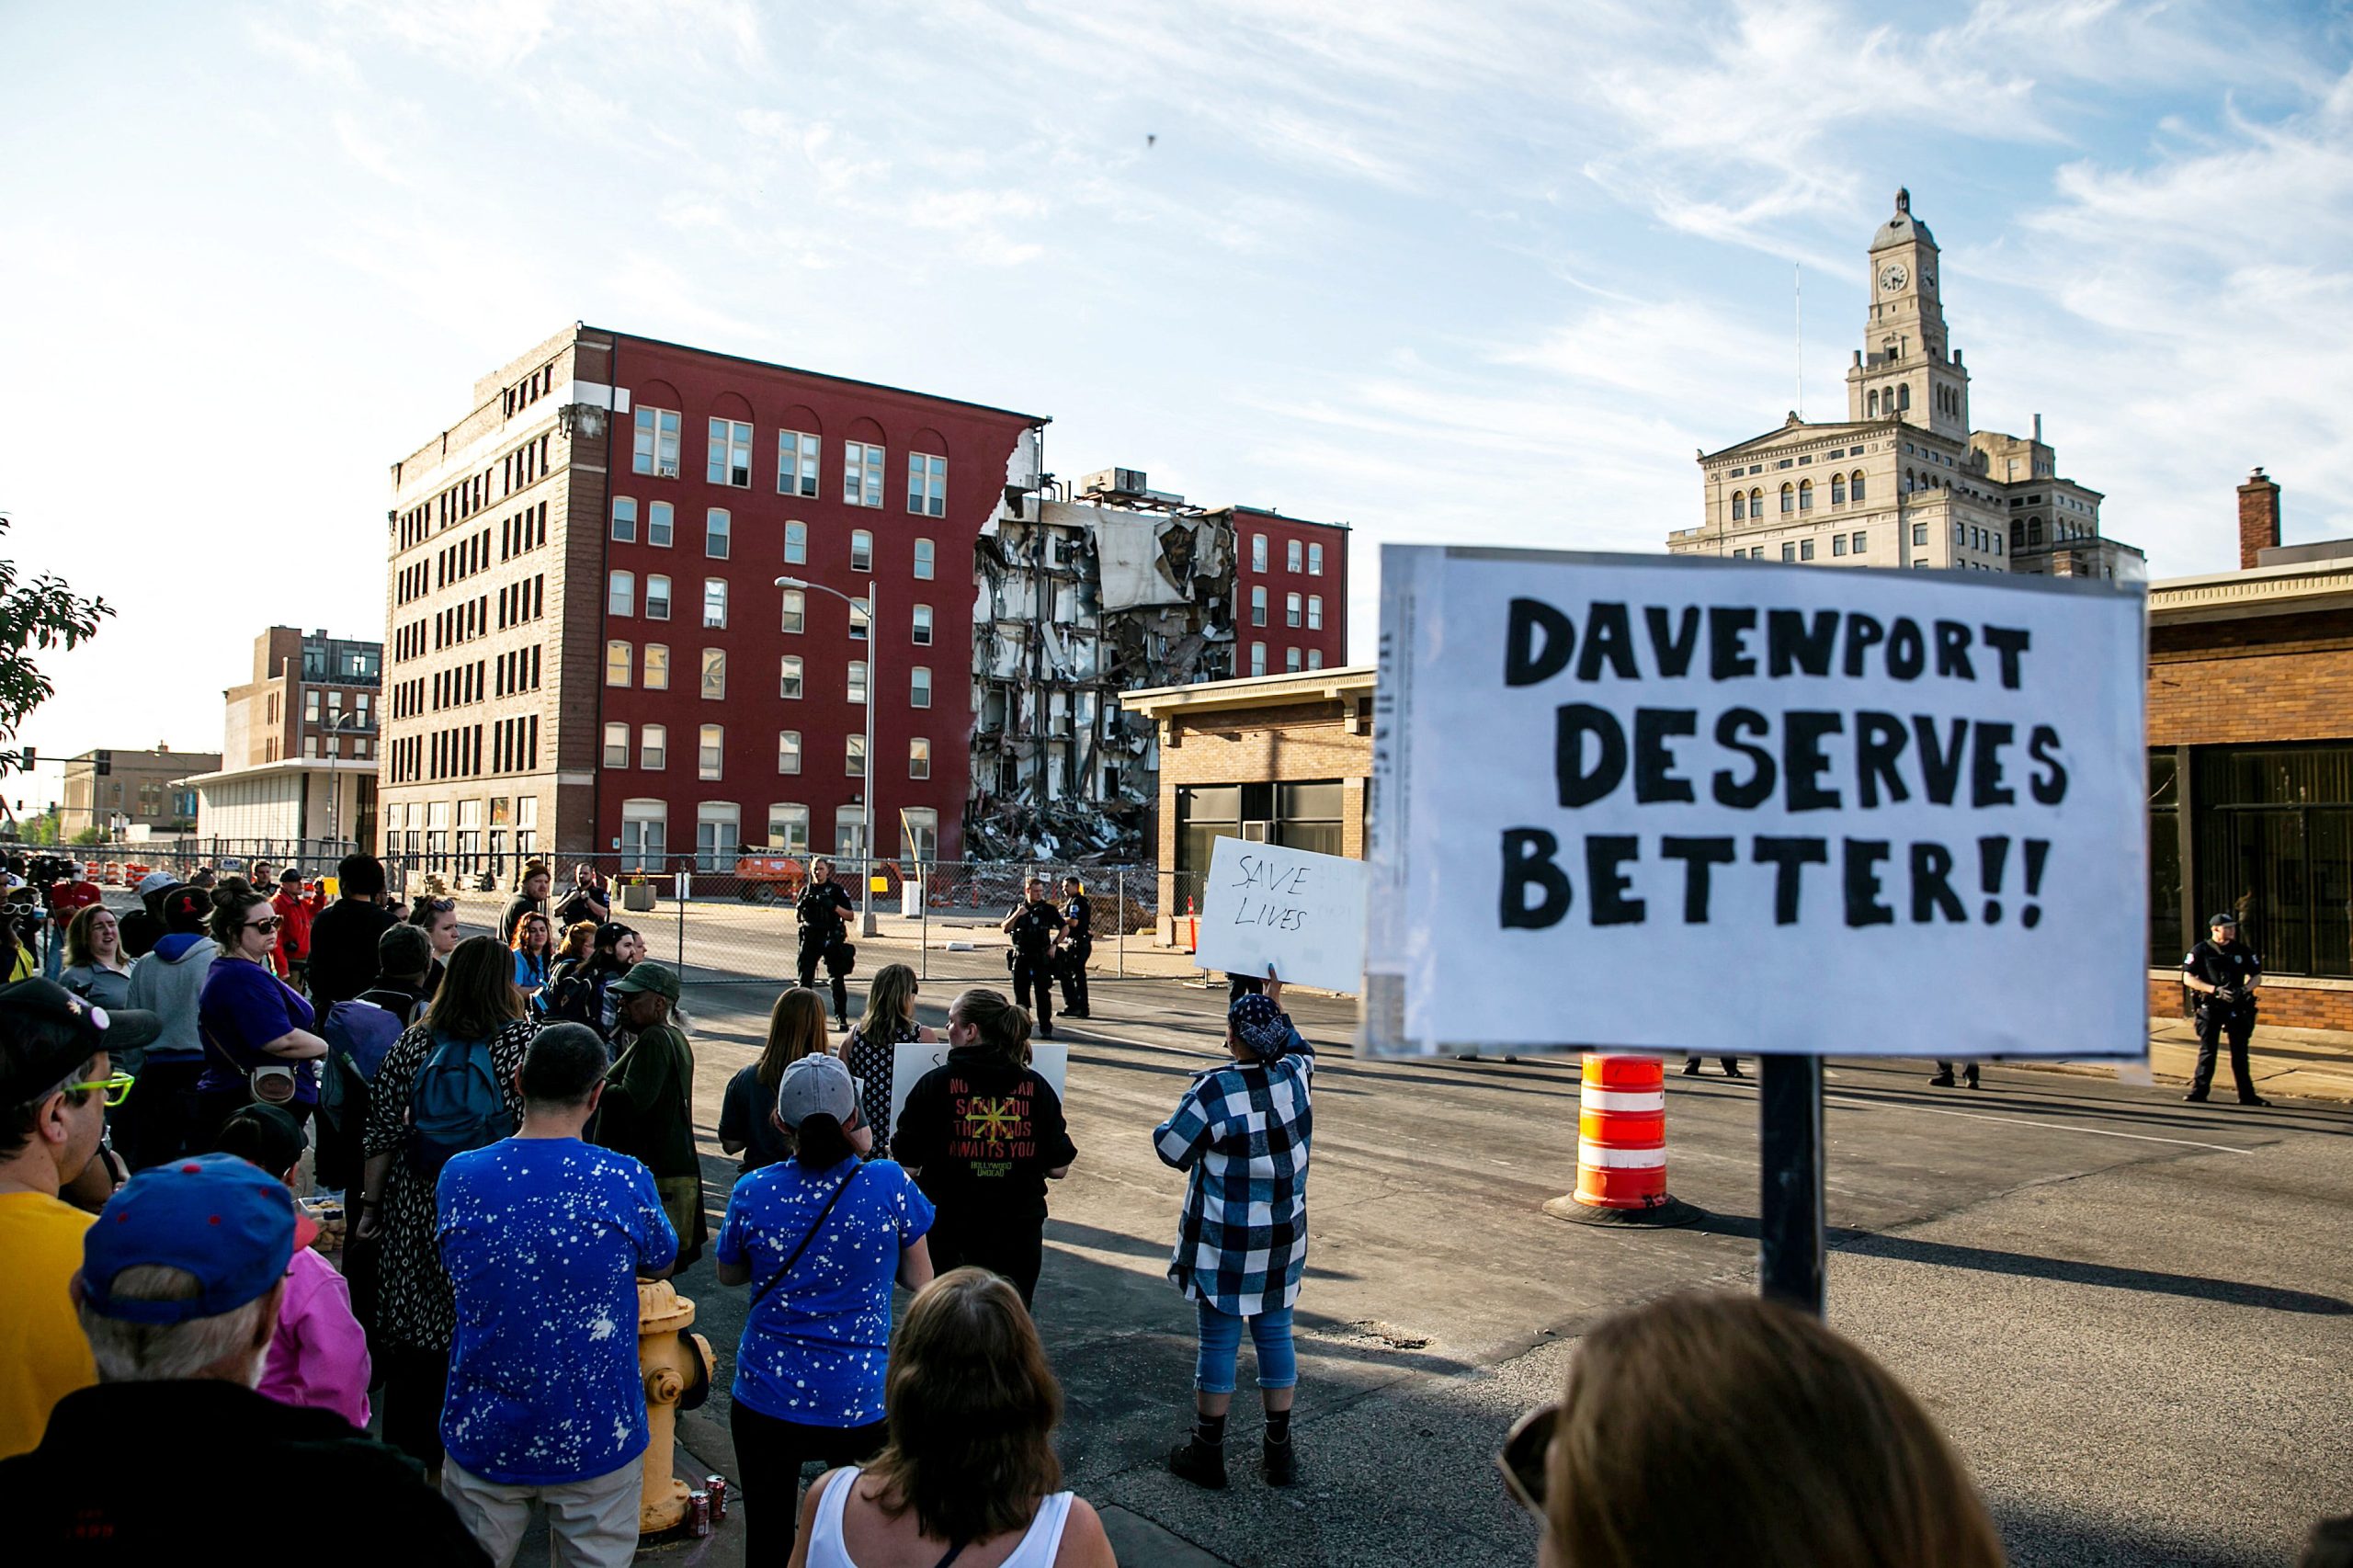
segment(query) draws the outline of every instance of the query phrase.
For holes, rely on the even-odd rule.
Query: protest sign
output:
[[[1211,866],[1202,895],[1194,962],[1197,968],[1264,976],[1272,962],[1280,980],[1338,992],[1356,993],[1364,970],[1366,866],[1359,860],[1222,836],[1214,841]]]
[[[912,1088],[926,1074],[946,1063],[950,1048],[944,1040],[934,1044],[910,1043],[898,1045],[894,1051],[890,1124],[894,1131]],[[1052,1087],[1058,1098],[1063,1097],[1068,1059],[1067,1047],[1056,1043],[1032,1041],[1030,1066]]]
[[[1808,568],[1699,559],[1386,547],[1374,751],[1365,1038],[1373,1051],[1396,1054],[1495,1047],[1947,1056],[2142,1054],[2147,1042],[2143,604],[2137,586],[2011,574]]]

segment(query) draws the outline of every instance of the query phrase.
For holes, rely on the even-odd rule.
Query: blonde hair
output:
[[[789,1064],[806,1056],[825,1053],[827,1013],[824,997],[814,990],[796,986],[782,993],[772,1007],[767,1043],[756,1068],[757,1082],[773,1090],[779,1083]]]
[[[578,921],[566,927],[563,934],[561,947],[554,951],[553,957],[579,960],[585,959],[592,949],[595,936],[597,926],[596,921]]]
[[[1026,1066],[1029,1060],[1030,1014],[1009,1001],[1001,992],[977,986],[961,993],[951,1005],[949,1017],[972,1025],[979,1032],[982,1051],[1016,1070]]]
[[[1616,1315],[1591,1332],[1576,1350],[1547,1460],[1548,1530],[1563,1568],[1681,1568],[1735,1562],[1754,1568],[2002,1568],[2001,1540],[1961,1461],[1918,1403],[1885,1368],[1815,1318],[1758,1297],[1719,1292],[1677,1294]]]
[[[870,982],[866,1007],[860,1022],[861,1031],[881,1028],[882,1036],[868,1035],[868,1039],[884,1038],[901,1024],[914,1022],[915,999],[919,987],[915,969],[904,963],[892,963],[879,969]]]

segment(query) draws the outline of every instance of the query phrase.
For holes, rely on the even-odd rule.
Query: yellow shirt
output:
[[[95,1363],[68,1292],[69,1280],[82,1265],[84,1235],[94,1217],[52,1197],[39,1193],[0,1192],[0,1256],[8,1262],[0,1271],[0,1460],[27,1452],[38,1447],[53,1407],[65,1394],[97,1382]]]

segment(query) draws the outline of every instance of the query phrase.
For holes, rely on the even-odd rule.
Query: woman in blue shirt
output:
[[[717,1246],[718,1277],[723,1285],[753,1284],[754,1293],[738,1350],[731,1417],[746,1519],[745,1561],[783,1562],[794,1546],[801,1467],[813,1459],[831,1468],[861,1462],[880,1450],[887,1438],[884,1399],[894,1278],[916,1290],[933,1277],[925,1237],[934,1208],[900,1166],[887,1160],[860,1164],[859,1153],[871,1142],[858,1116],[858,1084],[838,1058],[819,1054],[793,1061],[779,1082],[774,1116],[798,1141],[793,1159],[758,1168],[736,1183]]]
[[[518,916],[510,936],[516,985],[522,994],[527,1006],[535,1015],[540,1011],[540,999],[550,979],[551,936],[548,919],[539,913],[526,913]]]
[[[205,1067],[196,1085],[199,1132],[206,1140],[230,1112],[257,1098],[281,1104],[300,1120],[307,1119],[318,1100],[316,1061],[328,1051],[309,1003],[277,976],[269,963],[282,922],[267,899],[241,883],[215,891],[208,931],[220,951],[204,982],[199,1003],[199,1035],[205,1054]]]

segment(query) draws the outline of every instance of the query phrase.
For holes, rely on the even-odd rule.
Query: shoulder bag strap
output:
[[[826,1221],[836,1204],[865,1167],[861,1164],[838,1185],[813,1223],[784,1264],[755,1295],[747,1311],[747,1318],[791,1271]]]

